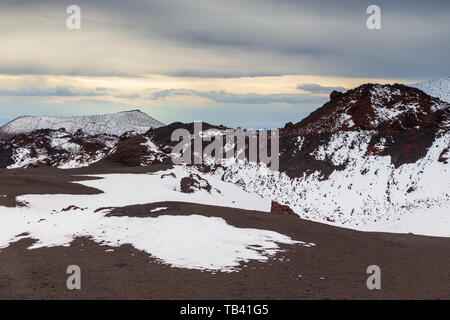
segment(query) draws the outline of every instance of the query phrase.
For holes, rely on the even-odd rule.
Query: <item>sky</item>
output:
[[[372,1],[220,0],[43,0],[0,0],[0,124],[22,115],[51,115],[62,116],[100,114],[139,109],[166,123],[198,120],[235,127],[268,128],[279,127],[290,121],[297,122],[327,101],[331,90],[345,91],[367,82],[408,84],[450,75],[450,18],[450,1]],[[381,29],[367,29],[366,21],[370,15],[365,11],[371,3],[380,7]],[[65,12],[70,4],[80,7],[81,29],[69,30],[65,22],[72,15]]]

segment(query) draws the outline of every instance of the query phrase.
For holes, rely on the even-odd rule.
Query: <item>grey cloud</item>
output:
[[[248,67],[252,70],[239,69],[234,65],[226,70],[202,70],[208,72],[227,76],[234,74],[256,75],[263,73],[307,73],[311,74],[368,77],[391,77],[406,78],[439,76],[448,74],[450,70],[450,63],[447,57],[450,47],[450,42],[441,40],[446,39],[450,24],[447,14],[450,8],[450,1],[430,1],[426,2],[415,0],[403,3],[388,1],[378,1],[382,11],[382,22],[383,30],[369,31],[365,25],[367,3],[359,1],[312,1],[275,0],[251,1],[241,0],[239,1],[210,1],[206,4],[181,1],[152,1],[140,9],[138,16],[149,16],[147,28],[151,33],[203,50],[224,50],[227,55],[235,55],[237,60],[240,55],[253,56],[258,62]],[[136,14],[130,6],[124,14]],[[416,30],[411,34],[411,28]]]
[[[136,93],[126,94],[119,94],[113,95],[109,93],[110,89],[100,87],[95,89],[95,91],[87,90],[80,90],[68,87],[41,88],[36,88],[30,87],[16,90],[12,90],[0,89],[0,96],[27,97],[49,97],[53,96],[58,97],[93,97],[106,96],[110,95],[119,98],[135,99],[140,98],[140,95]]]
[[[280,72],[267,72],[245,71],[234,70],[230,71],[213,71],[197,69],[198,70],[185,70],[181,69],[180,71],[174,72],[168,72],[164,73],[165,75],[179,77],[186,77],[209,78],[225,78],[227,79],[245,77],[254,77],[281,76],[286,73]]]
[[[53,88],[27,88],[16,90],[12,90],[0,89],[0,96],[6,96],[29,97],[39,97],[56,96],[60,97],[83,96],[101,96],[105,94],[103,94],[90,91],[91,90],[85,91],[82,90],[78,91],[70,88],[64,87],[57,87]]]
[[[115,69],[115,64],[94,64],[94,70],[82,63],[49,70],[50,66],[31,65],[26,68],[0,63],[0,72],[18,73],[35,72],[83,74],[137,75],[141,73],[159,73],[186,76],[237,77],[242,76],[280,74],[308,74],[340,76],[421,79],[449,75],[450,69],[448,31],[450,27],[448,16],[450,1],[439,0],[398,2],[381,0],[376,2],[381,8],[383,29],[371,31],[366,28],[366,9],[370,2],[353,0],[336,1],[264,0],[257,1],[243,0],[212,0],[208,1],[162,0],[136,0],[124,1],[80,0],[76,2],[81,8],[85,23],[82,32],[108,31],[132,49],[134,44],[139,52],[145,52],[151,61],[152,53],[158,51],[168,55],[171,62],[153,65],[141,57],[127,56],[113,57],[120,61],[124,59],[126,67],[121,70]],[[7,0],[4,12],[13,11],[21,17],[20,22],[27,21],[26,15],[35,15],[40,6],[44,9],[51,7],[65,19],[64,7],[71,1],[46,0],[42,1]],[[89,56],[92,61],[101,61],[118,53],[112,42],[110,47],[101,52],[105,55]],[[81,53],[68,51],[67,57]],[[140,67],[131,68],[134,63]]]
[[[133,94],[120,94],[115,96],[115,97],[120,98],[136,99],[140,98],[140,95],[136,93],[131,93]]]
[[[129,72],[118,72],[113,72],[106,70],[100,70],[96,71],[91,69],[86,69],[80,68],[77,70],[69,69],[73,67],[61,68],[47,68],[40,66],[18,66],[2,65],[2,61],[0,56],[0,74],[11,75],[57,75],[80,76],[105,77],[127,77],[131,76],[136,77],[140,77],[140,75]]]
[[[248,94],[240,94],[230,93],[226,91],[210,91],[204,92],[188,89],[173,89],[171,90],[163,90],[153,93],[150,99],[156,100],[159,99],[163,99],[167,97],[174,96],[189,95],[203,97],[211,100],[217,103],[240,104],[266,104],[277,103],[300,104],[319,104],[324,102],[324,98],[306,94],[266,94],[268,95],[250,93]]]
[[[331,86],[323,86],[316,84],[310,84],[307,83],[303,84],[299,84],[296,89],[300,89],[309,92],[313,94],[328,94],[330,93],[334,90],[338,91],[343,92],[347,91],[347,89],[343,87],[335,86],[337,87]]]

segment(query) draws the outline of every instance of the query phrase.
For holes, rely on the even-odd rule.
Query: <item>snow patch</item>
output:
[[[105,193],[97,195],[29,195],[18,197],[18,201],[27,202],[27,207],[6,208],[0,206],[0,248],[8,247],[10,243],[26,238],[32,238],[37,240],[29,249],[58,246],[69,246],[75,237],[88,237],[101,244],[114,247],[130,244],[137,249],[148,253],[160,261],[176,267],[202,270],[230,272],[238,271],[241,264],[250,260],[267,261],[278,252],[282,251],[278,244],[311,246],[315,244],[294,240],[287,236],[272,231],[233,227],[220,218],[196,215],[182,216],[163,216],[142,218],[130,217],[106,217],[107,211],[100,212],[96,209],[107,206],[118,206],[169,200],[252,208],[260,202],[260,208],[266,208],[267,203],[255,195],[251,195],[228,183],[222,182],[224,194],[214,195],[199,192],[194,195],[188,195],[174,191],[172,187],[176,179],[161,179],[161,174],[145,175],[104,175],[102,180],[80,182],[101,189]],[[186,168],[175,168],[178,177],[187,172]],[[84,210],[62,210],[74,205]],[[160,207],[152,210],[153,213],[167,208]]]
[[[431,96],[440,98],[443,101],[450,103],[450,76],[445,78],[435,79],[434,80],[426,81],[410,85],[411,86],[419,89]]]
[[[149,211],[152,212],[157,212],[169,209],[166,207],[158,207]]]

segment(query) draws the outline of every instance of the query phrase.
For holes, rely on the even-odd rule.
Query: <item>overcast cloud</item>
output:
[[[232,120],[231,108],[258,106],[269,125],[273,125],[273,119],[279,119],[280,123],[298,120],[306,112],[320,106],[332,90],[346,91],[351,78],[369,78],[381,83],[393,78],[412,82],[450,75],[450,42],[448,38],[450,27],[450,1],[444,0],[376,1],[381,9],[382,30],[368,30],[366,26],[367,8],[373,1],[224,0],[69,0],[0,0],[0,36],[2,40],[2,52],[0,56],[0,75],[18,75],[12,81],[4,83],[0,88],[1,103],[0,118],[11,118],[18,102],[17,97],[28,98],[26,104],[50,112],[64,106],[66,113],[79,113],[66,105],[75,101],[79,106],[82,97],[89,97],[89,107],[97,100],[99,108],[81,108],[90,112],[107,112],[104,108],[110,102],[110,111],[116,111],[133,103],[175,121],[194,113],[198,103],[209,102],[210,114]],[[110,88],[99,77],[115,79],[144,79],[149,75],[167,75],[164,83],[154,85],[150,93],[144,93],[145,82],[138,89],[134,86],[138,81],[123,82],[121,87]],[[74,3],[81,8],[82,30],[71,31],[66,28],[66,7]],[[281,77],[287,75],[308,75],[316,79],[270,87],[261,79]],[[48,76],[72,76],[67,82],[48,80]],[[198,87],[199,79],[211,79],[209,86]],[[281,111],[282,118],[274,116],[281,105],[292,105]],[[82,88],[74,87],[74,80],[84,80]],[[223,79],[236,79],[241,87],[227,81],[225,86]],[[45,78],[41,85],[34,77],[31,83],[30,75]],[[36,102],[33,97],[54,98]]]
[[[252,75],[313,74],[354,77],[407,78],[412,79],[448,76],[450,68],[448,33],[450,29],[450,1],[378,1],[382,15],[382,30],[367,30],[366,25],[366,8],[372,2],[364,1],[223,0],[193,1],[172,0],[120,1],[116,0],[42,1],[2,1],[1,20],[1,37],[10,42],[0,62],[0,72],[13,74],[30,73],[94,74],[99,75],[136,75],[144,73],[159,73],[195,76],[218,76],[223,77]],[[80,6],[82,15],[82,31],[68,31],[65,27],[66,7],[74,3]]]

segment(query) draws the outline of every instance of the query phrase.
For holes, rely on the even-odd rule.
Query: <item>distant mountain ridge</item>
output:
[[[102,115],[62,117],[38,116],[22,116],[0,127],[0,136],[11,136],[24,133],[29,133],[36,130],[46,129],[57,130],[64,128],[66,132],[73,134],[80,130],[89,135],[98,135],[103,134],[119,136],[126,132],[131,131],[141,134],[152,128],[157,128],[165,125],[164,124],[145,113],[137,110]]]

